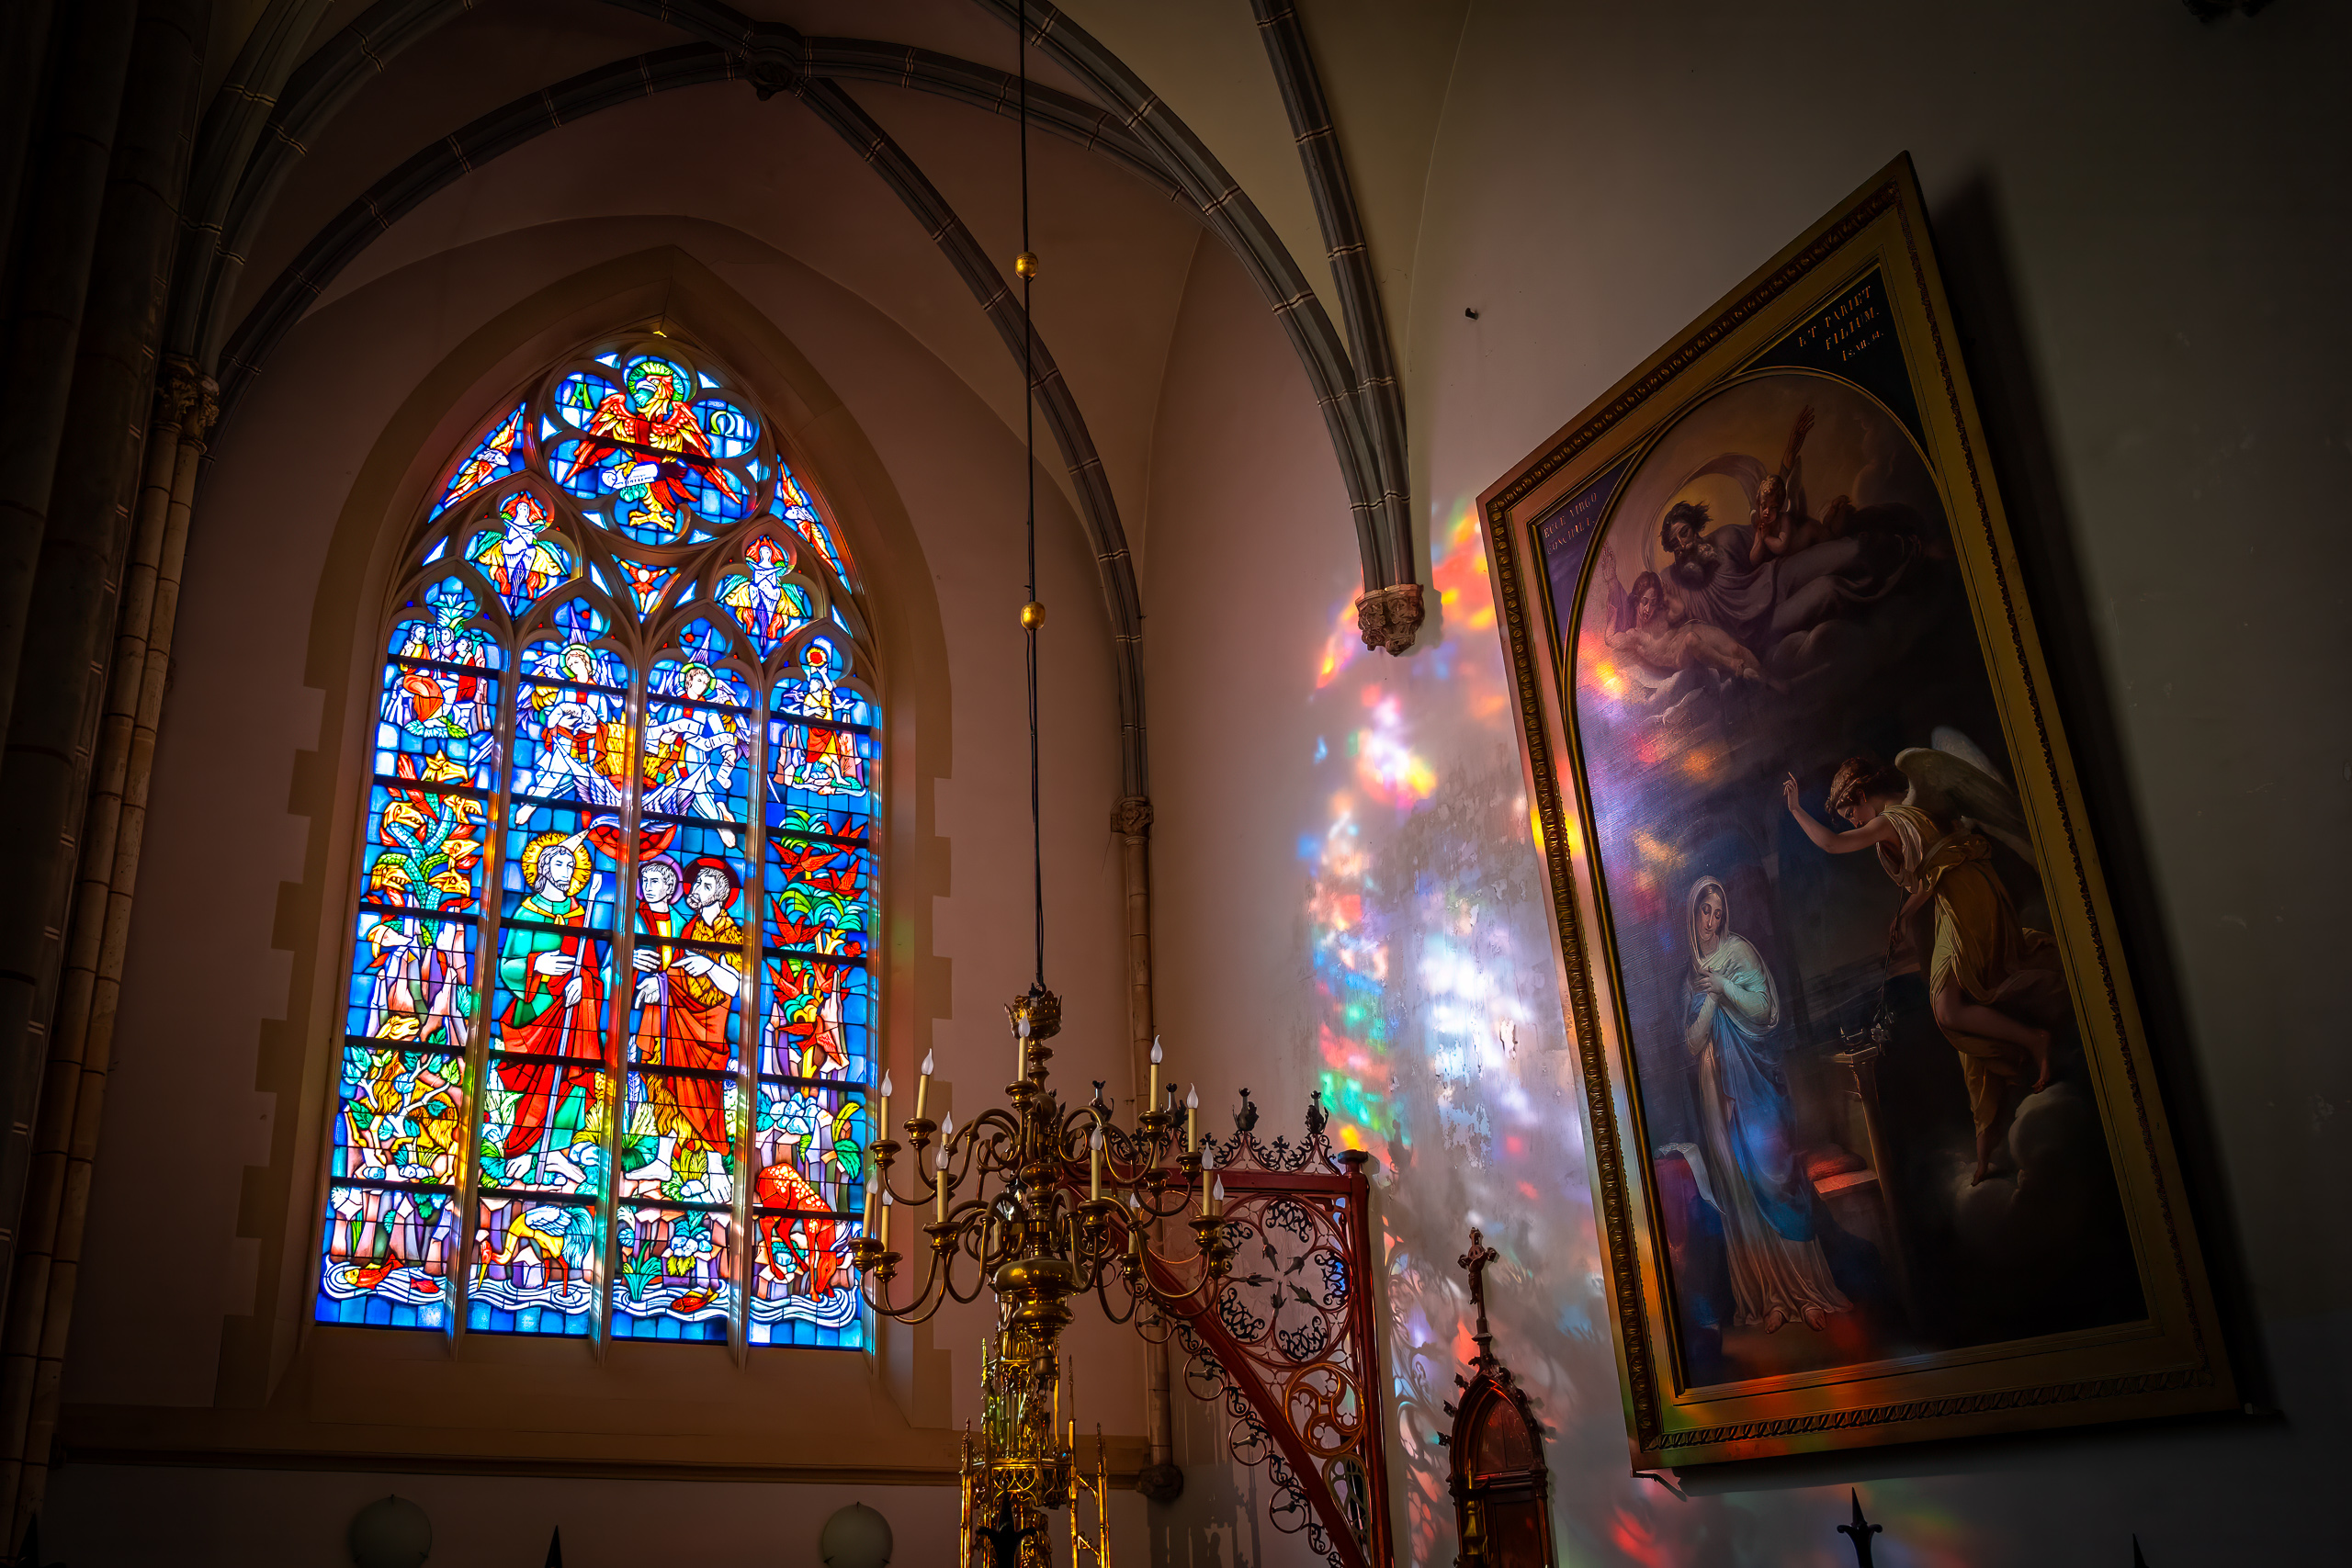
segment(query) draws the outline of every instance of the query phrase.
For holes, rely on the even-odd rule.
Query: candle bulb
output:
[[[1102,1170],[1105,1142],[1103,1134],[1099,1124],[1092,1130],[1090,1139],[1091,1168],[1091,1200],[1099,1201],[1102,1196]]]
[[[1226,1201],[1226,1191],[1221,1175],[1216,1179],[1213,1192],[1214,1209],[1211,1216],[1220,1216]]]
[[[1211,1217],[1210,1179],[1215,1168],[1215,1149],[1213,1144],[1204,1146],[1202,1153],[1203,1192],[1202,1202],[1202,1217],[1206,1218]],[[1217,1185],[1221,1190],[1221,1178],[1216,1178]]]
[[[928,1086],[933,1072],[933,1054],[928,1051],[920,1066],[916,1107],[914,1115],[917,1121],[922,1121],[925,1115]]]
[[[1185,1101],[1186,1118],[1185,1149],[1187,1153],[1193,1152],[1196,1144],[1196,1114],[1199,1102],[1195,1085],[1189,1088]]]
[[[1149,1053],[1148,1087],[1143,1103],[1147,1111],[1156,1109],[1159,1099],[1158,1074],[1163,1056],[1159,1037],[1155,1035]]]
[[[936,1185],[936,1218],[939,1223],[944,1224],[947,1210],[949,1152],[946,1143],[943,1142],[935,1156]]]
[[[886,1067],[879,1088],[878,1132],[882,1138],[888,1139],[889,1125],[888,1102],[893,1090],[892,1077]]]

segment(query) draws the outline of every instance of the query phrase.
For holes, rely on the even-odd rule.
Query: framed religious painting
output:
[[[2110,906],[1951,321],[1908,159],[1899,160],[1514,468],[1480,500],[1554,899],[1634,1465],[1641,1468],[2231,1406],[2233,1388]]]

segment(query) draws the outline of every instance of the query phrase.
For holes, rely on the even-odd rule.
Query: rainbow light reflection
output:
[[[1320,1086],[1340,1141],[1373,1152],[1386,1173],[1380,1213],[1389,1323],[1390,1407],[1405,1517],[1402,1560],[1442,1563],[1454,1555],[1443,1405],[1473,1349],[1463,1275],[1455,1264],[1468,1222],[1481,1224],[1502,1258],[1488,1273],[1499,1347],[1547,1424],[1561,1560],[1575,1564],[1837,1563],[1847,1498],[1840,1487],[1692,1495],[1629,1475],[1600,1244],[1587,1191],[1575,1055],[1565,1041],[1538,823],[1525,794],[1515,718],[1477,516],[1464,502],[1434,533],[1430,581],[1438,604],[1419,647],[1404,660],[1367,654],[1357,634],[1352,597],[1338,604],[1316,664],[1310,709],[1319,821],[1300,836]],[[1929,1480],[1866,1485],[1882,1568],[1951,1568],[1984,1560]],[[1638,845],[1646,872],[1670,872],[1670,847]],[[1589,680],[1621,679],[1593,660]]]

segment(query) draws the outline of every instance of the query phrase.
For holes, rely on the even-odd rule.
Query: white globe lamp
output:
[[[829,1568],[885,1568],[891,1561],[894,1541],[890,1526],[883,1515],[860,1502],[837,1510],[825,1523],[819,1542],[820,1561]]]
[[[350,1556],[358,1568],[418,1568],[430,1556],[432,1531],[427,1515],[417,1503],[392,1495],[364,1506],[352,1519],[346,1537]]]

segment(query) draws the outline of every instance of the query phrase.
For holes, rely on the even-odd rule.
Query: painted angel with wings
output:
[[[1853,826],[1834,831],[1804,810],[1793,773],[1784,779],[1781,792],[1791,814],[1815,846],[1834,854],[1873,849],[1883,868],[1906,896],[1889,940],[1907,940],[1922,964],[1937,1024],[1960,1055],[1976,1133],[1975,1183],[1985,1178],[2006,1086],[2035,1069],[2027,1095],[2050,1086],[2052,1032],[2066,1003],[2055,945],[2047,934],[2023,927],[1991,858],[1995,840],[2035,863],[2020,804],[1988,758],[1957,731],[1938,730],[1933,746],[1899,751],[1892,768],[1867,754],[1849,758],[1834,774],[1826,800],[1829,810]]]

